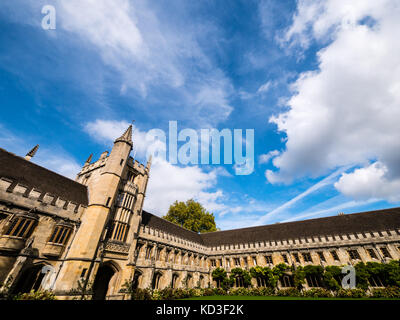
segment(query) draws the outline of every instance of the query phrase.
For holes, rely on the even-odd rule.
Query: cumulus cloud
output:
[[[400,201],[400,178],[395,178],[391,179],[386,176],[388,172],[388,168],[380,162],[376,162],[366,167],[354,170],[354,172],[347,174],[343,174],[339,181],[334,184],[335,188],[345,195],[359,200],[372,199],[385,199],[394,202]]]
[[[121,136],[123,132],[127,129],[130,124],[126,121],[96,119],[96,120],[84,124],[84,130],[95,140],[99,142],[108,144],[113,141],[117,138]],[[147,132],[141,130],[135,126],[133,128],[133,139],[134,143],[133,150],[138,156],[142,157],[146,156],[147,149],[149,145],[149,142],[146,137]]]
[[[317,54],[319,69],[302,73],[292,87],[293,94],[287,103],[288,110],[274,116],[269,120],[277,125],[278,130],[286,135],[286,149],[278,156],[274,158],[273,163],[278,170],[266,172],[267,178],[271,183],[288,182],[305,176],[318,177],[338,167],[351,164],[367,165],[371,160],[378,160],[386,169],[385,177],[387,182],[394,181],[400,176],[400,132],[397,127],[400,117],[400,43],[397,38],[400,31],[400,8],[395,1],[346,1],[331,0],[311,2],[300,0],[293,24],[286,34],[285,40],[294,46],[300,44],[301,48],[306,48],[314,41],[321,43],[329,41]],[[389,190],[380,196],[387,199],[391,197]],[[370,183],[365,188],[375,188]],[[363,169],[371,173],[373,168]],[[339,185],[344,189],[344,182]]]
[[[259,163],[262,164],[268,163],[270,160],[271,159],[279,155],[280,152],[277,150],[273,150],[265,154],[261,154],[259,157]]]
[[[132,88],[141,95],[144,99],[151,95],[151,99],[155,100],[160,88],[166,89],[173,98],[168,106],[175,112],[179,112],[179,117],[186,115],[189,120],[194,118],[199,125],[209,124],[213,125],[226,119],[233,109],[228,100],[233,90],[230,81],[205,53],[203,47],[199,45],[198,39],[209,35],[216,35],[219,31],[209,23],[200,24],[189,20],[185,23],[186,13],[182,12],[182,19],[181,23],[185,24],[184,28],[175,26],[176,21],[163,17],[164,10],[160,10],[159,5],[145,1],[135,2],[127,0],[117,0],[113,1],[103,0],[59,0],[57,10],[61,27],[70,33],[78,36],[90,47],[95,49],[101,56],[104,62],[119,72],[122,78],[120,93],[124,95]],[[208,117],[210,111],[214,114],[213,118]],[[162,103],[166,103],[165,94]]]
[[[171,164],[161,157],[156,154],[152,161],[151,176],[147,190],[144,209],[158,215],[165,215],[170,205],[176,201],[185,201],[192,198],[198,201],[208,210],[215,212],[225,209],[225,205],[221,201],[224,197],[222,190],[213,190],[217,182],[218,175],[227,177],[231,176],[225,168],[221,167],[212,168],[208,166],[207,171],[203,170],[197,166],[190,166],[182,167]],[[126,121],[96,119],[98,120],[84,124],[84,130],[97,141],[108,144],[120,136],[129,125]],[[135,128],[133,133],[134,151],[139,156],[144,157],[149,149],[151,150],[154,140],[148,139],[147,132]],[[156,141],[158,149],[166,150],[166,145],[158,145],[163,142]]]
[[[214,187],[217,181],[217,175],[215,171],[207,172],[202,171],[199,167],[195,166],[180,167],[173,165],[161,158],[154,159],[150,174],[151,176],[148,187],[144,204],[144,209],[161,216],[166,214],[170,205],[177,201],[185,201],[189,199],[194,199],[198,201],[210,211],[220,210],[225,207],[219,201],[223,195],[221,189],[214,192],[208,190]]]

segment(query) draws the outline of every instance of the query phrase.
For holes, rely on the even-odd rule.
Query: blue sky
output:
[[[318,217],[398,206],[400,201],[400,131],[397,126],[400,115],[400,43],[398,39],[400,8],[396,0],[347,2],[343,0],[311,1],[213,1],[45,0],[5,0],[0,3],[0,101],[2,111],[0,122],[0,146],[22,156],[37,143],[42,147],[33,161],[73,178],[91,152],[97,158],[135,119],[134,156],[145,163],[145,133],[154,128],[168,130],[168,121],[178,121],[178,128],[255,129],[255,170],[251,175],[236,176],[232,165],[181,166],[157,160],[153,165],[145,209],[162,216],[174,200],[196,199],[215,214],[218,227],[225,229]],[[44,30],[41,26],[43,5],[55,6],[57,22],[55,30]]]

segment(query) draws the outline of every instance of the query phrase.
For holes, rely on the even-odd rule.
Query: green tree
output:
[[[187,229],[193,231],[197,233],[201,233],[217,231],[214,214],[207,212],[205,208],[201,204],[197,202],[192,199],[185,202],[179,202],[177,201],[172,205],[170,207],[167,214],[163,218],[169,221]]]
[[[330,290],[336,291],[340,289],[341,287],[341,280],[340,282],[341,276],[341,268],[337,266],[326,266],[323,274],[323,278],[326,289],[327,288]]]
[[[227,273],[223,268],[219,267],[215,269],[214,269],[212,273],[212,278],[217,282],[217,286],[218,288],[223,287],[228,283],[227,279],[228,281]]]

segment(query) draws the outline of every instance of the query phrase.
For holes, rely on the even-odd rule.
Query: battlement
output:
[[[82,215],[84,210],[87,206],[58,196],[54,194],[38,189],[34,187],[30,187],[6,177],[0,177],[0,196],[3,201],[18,206],[30,208],[36,208],[39,210],[65,218],[73,219],[77,220]]]
[[[78,176],[81,176],[88,173],[92,171],[100,168],[105,166],[109,156],[108,155],[104,157],[101,157],[96,161],[92,163],[87,163],[83,166],[81,170],[78,174]]]
[[[134,169],[136,171],[143,175],[148,174],[148,169],[141,163],[137,160],[130,157],[128,160],[128,165]]]

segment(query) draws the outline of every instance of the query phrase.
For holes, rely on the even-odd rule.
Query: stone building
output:
[[[182,228],[152,214],[142,210],[151,164],[151,160],[144,166],[129,156],[133,146],[131,125],[120,138],[116,139],[111,152],[104,152],[97,161],[92,162],[92,155],[86,162],[74,181],[39,166],[30,161],[37,150],[38,145],[23,158],[0,149],[0,284],[14,293],[40,289],[53,291],[59,299],[73,299],[82,296],[82,287],[92,288],[93,299],[123,299],[128,297],[122,290],[128,282],[139,288],[192,287],[202,287],[215,286],[211,274],[214,268],[221,266],[229,273],[232,268],[239,267],[249,269],[254,266],[271,266],[283,263],[294,266],[313,264],[322,265],[342,265],[370,261],[385,262],[392,259],[400,259],[400,208],[334,216],[324,218],[200,234]],[[289,273],[279,281],[279,287],[289,287],[294,284]],[[318,281],[307,278],[307,286],[319,286]],[[264,285],[253,278],[253,285]]]

